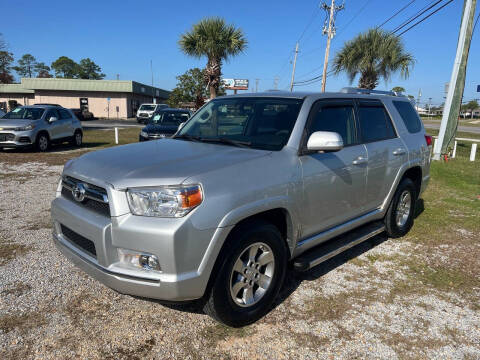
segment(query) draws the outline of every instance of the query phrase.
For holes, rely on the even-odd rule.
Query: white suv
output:
[[[142,104],[138,110],[136,116],[138,124],[139,123],[146,123],[153,115],[155,111],[168,107],[168,105],[166,104]]]

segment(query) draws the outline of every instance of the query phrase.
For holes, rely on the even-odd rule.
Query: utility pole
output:
[[[258,79],[255,79],[255,92],[258,92],[258,88],[259,82],[260,79],[256,78]]]
[[[274,80],[274,90],[277,90],[278,89],[278,85],[279,77],[275,77]]]
[[[293,65],[292,75],[291,80],[290,89],[291,93],[293,91],[294,81],[295,75],[296,63],[298,52],[299,43],[297,41],[295,49],[295,53]]]
[[[119,74],[116,74],[116,80],[119,80]]]
[[[430,96],[429,101],[428,115],[428,119],[430,119],[431,113],[431,102],[432,98]]]
[[[152,101],[155,105],[156,102],[155,97],[155,91],[153,87],[154,81],[153,71],[153,67],[152,60],[150,61],[151,73],[151,78],[152,94]]]
[[[328,23],[328,29],[324,25],[323,34],[327,33],[327,42],[324,61],[322,79],[322,92],[325,92],[326,84],[326,80],[327,74],[326,76],[328,66],[329,56],[331,40],[335,34],[335,13],[344,9],[344,3],[340,6],[335,6],[335,0],[332,0],[330,6],[326,5],[326,3],[322,3],[322,8],[327,12],[329,12]]]
[[[438,137],[433,152],[433,160],[440,160],[442,154],[446,154],[450,143],[454,138],[456,132],[465,83],[466,70],[470,46],[473,30],[473,25],[477,0],[465,0],[459,37],[458,38],[457,50],[443,114]]]
[[[417,99],[417,112],[419,111],[420,107],[420,103],[422,95],[421,90],[420,88],[419,91]]]

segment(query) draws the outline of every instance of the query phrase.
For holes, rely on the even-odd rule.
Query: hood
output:
[[[6,119],[0,118],[0,129],[7,130],[12,128],[21,127],[23,127],[34,123],[36,122],[31,120],[25,119]]]
[[[178,125],[160,124],[162,123],[158,124],[149,124],[141,130],[151,134],[165,134],[163,133],[171,134],[175,133],[178,129]]]
[[[88,153],[67,164],[64,170],[65,174],[90,182],[99,184],[106,183],[113,185],[117,189],[124,189],[130,187],[137,187],[180,184],[188,177],[234,165],[268,155],[271,151],[241,148],[231,146],[170,139],[159,140],[125,145]]]

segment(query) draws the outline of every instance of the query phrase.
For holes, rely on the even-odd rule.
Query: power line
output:
[[[449,0],[449,1],[434,11],[417,22],[396,36],[400,36],[402,35],[408,31],[421,23],[439,11],[446,6],[452,2],[453,2],[453,0]]]
[[[306,32],[313,22],[318,14],[320,10],[320,7],[317,7],[316,11],[313,13],[310,20],[307,24],[297,41],[298,43],[302,39]]]
[[[477,16],[475,23],[473,28],[472,33],[473,34],[477,25],[478,21],[480,17],[480,12]]]
[[[430,6],[428,6],[428,4],[426,9],[424,8],[421,10],[415,15],[406,20],[406,21],[392,31],[392,33],[396,33],[397,32],[403,28],[422,15],[426,12],[434,7],[444,0],[437,0],[436,2],[432,2]]]
[[[394,18],[404,10],[416,1],[417,0],[412,0],[412,1],[403,7],[386,20],[380,25],[377,26],[377,28],[381,28],[382,27],[387,23]]]

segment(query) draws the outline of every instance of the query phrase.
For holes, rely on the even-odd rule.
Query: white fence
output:
[[[463,141],[472,142],[472,143],[470,154],[470,161],[475,161],[477,148],[477,143],[479,143],[480,141],[479,139],[461,138],[455,138],[454,146],[451,158],[456,158],[457,146],[458,141]],[[435,148],[435,144],[438,138],[437,136],[434,136],[434,144],[433,148]]]

